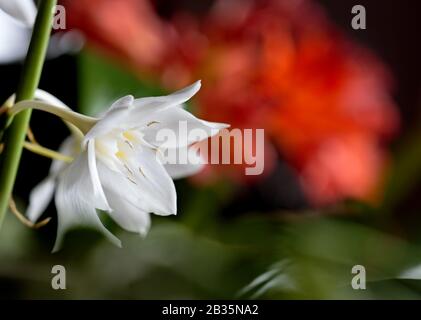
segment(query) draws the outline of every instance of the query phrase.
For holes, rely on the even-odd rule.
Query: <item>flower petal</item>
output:
[[[151,204],[150,202],[152,212],[159,215],[175,215],[177,211],[176,198],[176,191],[174,183],[162,164],[158,159],[157,151],[145,146],[141,148],[137,147],[134,151],[133,157],[129,159],[128,165],[134,173],[135,180],[144,190],[146,189],[148,194],[152,199]],[[129,151],[125,145],[126,149],[125,152]]]
[[[29,197],[29,204],[26,213],[26,215],[31,222],[36,222],[45,210],[53,197],[55,188],[57,175],[68,165],[62,161],[54,160],[50,168],[49,175],[32,190]],[[59,153],[69,156],[73,156],[77,153],[77,149],[78,145],[75,140],[71,136],[62,143],[59,149]]]
[[[200,88],[200,81],[197,81],[196,83],[172,94],[165,96],[141,98],[134,100],[132,96],[126,96],[116,101],[105,114],[89,131],[86,135],[84,142],[85,143],[89,140],[109,133],[114,130],[119,130],[123,131],[145,126],[152,120],[150,120],[156,112],[161,111],[174,106],[180,105],[190,99]]]
[[[56,97],[48,92],[41,89],[36,89],[35,94],[35,99],[49,103],[49,104],[61,107],[65,109],[70,109],[66,104]]]
[[[118,167],[118,171],[113,170],[102,161],[98,161],[98,167],[100,179],[105,190],[113,190],[119,194],[121,198],[130,203],[144,212],[152,212],[159,215],[167,215],[176,214],[176,192],[174,183],[162,164],[158,160],[156,156],[156,151],[144,146],[138,146],[134,149],[123,141],[119,141],[119,153],[124,154],[124,158],[116,162],[115,166]],[[118,208],[112,208],[118,210]]]
[[[54,194],[55,186],[55,177],[50,175],[38,184],[31,192],[29,198],[29,205],[26,212],[26,215],[31,222],[36,222],[48,206],[52,199]]]
[[[96,199],[95,203],[97,204],[95,208],[106,211],[112,211],[108,203],[103,190],[99,177],[97,167],[97,163],[95,151],[95,140],[88,140],[88,146],[87,150],[88,154],[88,163],[89,171],[91,182],[93,186],[94,196]]]
[[[109,110],[110,111],[118,109],[126,109],[132,106],[134,101],[134,97],[132,95],[128,95],[119,99],[113,103]]]
[[[0,63],[10,63],[15,62],[21,60],[25,57],[29,44],[31,34],[31,30],[26,26],[22,23],[11,16],[4,11],[0,9]],[[15,1],[6,1],[12,3]]]
[[[119,129],[124,130],[124,126],[123,125],[129,113],[129,109],[132,104],[134,100],[133,96],[128,95],[116,101],[104,115],[89,131],[86,135],[83,144],[86,144],[87,141],[98,137],[106,135],[115,130]]]
[[[198,92],[201,86],[201,82],[198,81],[193,84],[181,90],[166,96],[150,97],[142,98],[134,100],[133,105],[126,117],[125,122],[126,129],[130,129],[144,127],[154,119],[156,113],[161,112],[165,112],[173,107],[181,106]]]
[[[134,100],[133,107],[134,105],[133,112],[153,112],[158,107],[169,107],[181,105],[191,99],[200,89],[201,85],[200,79],[191,85],[173,93],[165,96],[151,97],[142,98]]]
[[[60,249],[65,233],[70,229],[77,226],[84,226],[91,227],[98,230],[104,234],[110,241],[120,247],[122,243],[110,232],[104,227],[96,212],[96,208],[102,205],[95,202],[99,199],[93,196],[94,191],[89,172],[88,157],[86,150],[76,159],[61,173],[55,198],[58,215],[58,226],[56,242],[53,250],[54,252]]]
[[[112,189],[107,188],[105,191],[108,201],[109,199],[110,206],[114,209],[109,214],[120,226],[128,231],[138,233],[143,236],[145,236],[149,230],[151,223],[150,214],[140,209],[124,198],[120,195],[116,188]]]
[[[189,112],[181,108],[172,108],[167,110],[155,113],[153,118],[149,118],[150,121],[146,128],[142,129],[146,141],[156,146],[160,146],[165,142],[165,148],[173,148],[184,147],[195,142],[201,141],[207,138],[218,134],[220,130],[229,127],[227,124],[221,123],[210,122],[197,118]],[[163,136],[160,138],[158,134],[166,134],[163,129],[171,131],[174,135],[174,139],[171,141],[162,141]]]
[[[51,59],[56,58],[64,54],[68,54],[68,53],[72,54],[77,53],[82,49],[85,43],[85,38],[81,31],[77,30],[68,30],[61,32],[57,32],[51,35],[48,49],[47,54],[47,59]]]
[[[198,153],[196,148],[191,147],[187,150],[181,152],[186,152],[188,162],[182,164],[180,161],[173,163],[164,163],[164,166],[169,175],[174,179],[179,179],[187,177],[196,174],[202,170],[205,163],[203,158]],[[179,152],[182,150],[178,149],[177,151]]]
[[[0,10],[2,10],[9,15],[14,18],[23,23],[27,26],[32,28],[36,18],[37,10],[35,4],[33,0],[0,0]]]

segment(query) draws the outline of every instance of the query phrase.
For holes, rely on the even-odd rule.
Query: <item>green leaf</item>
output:
[[[393,160],[391,169],[387,177],[384,200],[383,209],[392,209],[404,199],[408,195],[421,179],[421,130],[415,130],[402,139],[403,143],[401,144],[396,152]]]
[[[148,82],[111,60],[93,52],[86,50],[80,54],[78,63],[79,77],[79,111],[88,115],[97,115],[108,108],[114,101],[123,96],[130,95],[137,97],[160,95],[164,93],[162,89],[157,85]]]

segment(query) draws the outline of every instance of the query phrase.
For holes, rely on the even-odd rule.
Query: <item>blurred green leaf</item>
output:
[[[417,129],[401,139],[402,142],[395,152],[391,167],[387,176],[383,208],[381,209],[391,210],[410,193],[413,188],[420,182],[421,178],[421,130]]]
[[[79,56],[78,70],[79,78],[79,104],[80,112],[89,115],[97,115],[108,108],[117,99],[127,95],[132,95],[136,97],[159,95],[163,93],[162,89],[158,86],[147,82],[124,68],[112,60],[87,50],[85,50]]]
[[[288,259],[286,265],[272,267],[266,274],[272,273],[277,275],[269,279],[264,283],[259,284],[260,288],[256,288],[260,297],[267,298],[346,299],[365,298],[405,298],[412,299],[421,297],[421,286],[413,281],[399,279],[403,270],[420,262],[419,254],[420,248],[413,246],[398,238],[359,224],[337,219],[318,218],[314,217],[306,221],[290,224],[282,236],[281,244],[283,255],[280,259]],[[351,282],[354,275],[351,271],[354,265],[364,266],[367,278],[367,290],[354,290],[351,286]]]

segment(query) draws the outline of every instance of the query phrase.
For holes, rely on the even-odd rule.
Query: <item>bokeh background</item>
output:
[[[0,298],[15,298],[197,299],[230,298],[292,299],[421,298],[421,133],[419,46],[419,4],[411,0],[389,1],[208,0],[204,1],[96,0],[61,0],[66,9],[68,30],[78,30],[86,40],[80,53],[61,56],[46,62],[40,87],[52,93],[80,112],[93,115],[102,112],[116,98],[130,93],[138,97],[169,92],[202,78],[203,88],[188,106],[193,113],[208,120],[231,123],[233,128],[265,128],[265,174],[246,178],[243,166],[210,166],[193,178],[177,181],[178,217],[154,217],[151,231],[145,239],[124,231],[104,217],[104,223],[123,240],[123,249],[115,248],[93,230],[75,230],[68,234],[62,252],[50,254],[56,231],[56,212],[52,203],[43,217],[53,217],[48,225],[38,230],[28,229],[9,213],[0,232]],[[14,193],[20,207],[24,212],[30,190],[47,174],[50,161],[25,151]],[[56,149],[68,133],[62,123],[52,116],[34,112],[30,123],[38,142]],[[22,64],[0,65],[0,97],[2,101],[15,91]],[[67,290],[56,291],[51,288],[51,267],[57,263],[67,269]],[[363,4],[367,11],[367,30],[351,29],[351,7]],[[367,275],[367,290],[351,290],[353,265],[364,265]]]

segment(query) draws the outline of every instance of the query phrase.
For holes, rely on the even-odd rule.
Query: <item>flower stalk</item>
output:
[[[66,122],[77,127],[84,135],[97,123],[97,119],[92,117],[86,116],[73,111],[68,108],[65,108],[61,106],[57,106],[42,102],[34,101],[22,101],[17,103],[9,109],[8,113],[12,116],[22,112],[26,110],[34,109],[43,111],[57,116]]]
[[[57,0],[40,0],[39,7],[27,56],[24,63],[22,76],[18,88],[16,96],[16,101],[29,100],[33,99],[35,92],[38,87],[49,41],[52,26],[54,9]],[[12,193],[25,139],[32,110],[28,109],[21,112],[14,117],[9,127],[6,129],[4,137],[4,149],[1,155],[0,162],[0,227],[1,227]]]

